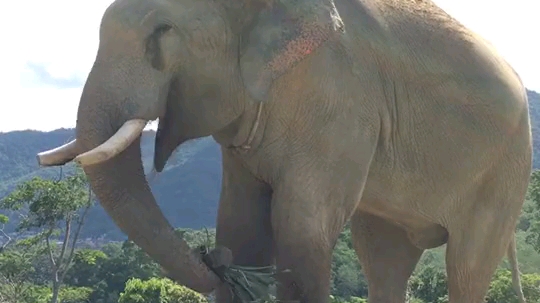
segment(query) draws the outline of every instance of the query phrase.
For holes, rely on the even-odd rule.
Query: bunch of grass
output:
[[[226,268],[222,276],[224,282],[228,284],[233,297],[239,298],[242,303],[269,303],[278,302],[275,300],[276,274],[275,266],[256,267],[242,266],[232,264]],[[206,245],[202,245],[202,250],[208,251],[209,247],[213,246],[211,242],[210,235],[206,227]]]
[[[261,303],[265,303],[276,302],[274,292],[276,283],[275,274],[275,267],[271,266],[263,267],[251,267],[232,265],[225,271],[224,280],[229,286],[233,295],[238,298],[243,302],[248,303],[252,302]]]

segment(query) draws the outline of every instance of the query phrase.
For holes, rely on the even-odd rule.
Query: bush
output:
[[[513,290],[511,273],[509,270],[499,269],[494,275],[488,292],[486,298],[486,303],[517,303],[518,301],[517,296]],[[536,274],[525,274],[521,276],[522,287],[525,297],[529,303],[539,302],[540,296],[540,291],[539,287],[540,281],[540,275]]]
[[[413,276],[409,282],[410,295],[417,300],[419,299],[425,302],[441,303],[445,302],[445,297],[447,293],[447,281],[445,272],[433,266],[425,266],[420,272]]]
[[[59,302],[66,303],[84,303],[89,302],[89,298],[93,291],[93,289],[88,287],[65,287],[60,289],[59,296]]]
[[[126,282],[125,290],[120,294],[119,303],[209,303],[203,296],[198,293],[183,286],[177,284],[166,278],[154,278],[144,281],[134,278],[132,278]]]
[[[330,298],[330,303],[367,303],[367,299],[356,297],[352,296],[347,300],[331,295]]]

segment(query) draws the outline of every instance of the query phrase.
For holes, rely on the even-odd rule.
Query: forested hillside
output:
[[[151,183],[151,187],[166,216],[174,226],[192,228],[213,227],[215,220],[221,180],[221,157],[217,143],[211,137],[190,141],[172,156],[163,172],[158,175]],[[35,156],[37,152],[58,146],[67,142],[74,138],[74,129],[61,129],[50,132],[26,131],[19,131],[0,134],[0,199],[11,191],[22,181],[29,180],[35,176],[47,178],[57,178],[61,172],[60,167],[40,168],[37,164]],[[123,239],[124,236],[100,206],[98,205],[89,210],[88,223],[82,233],[83,238],[89,237],[93,238],[104,237],[111,240]],[[148,131],[143,134],[141,145],[145,170],[150,171],[153,158],[155,132]],[[10,214],[11,220],[6,231],[12,231],[14,226],[18,221],[16,216]],[[62,169],[66,176],[72,173],[75,166],[70,164]]]
[[[151,184],[152,189],[165,214],[174,226],[197,229],[214,226],[221,179],[221,159],[218,145],[210,138],[204,138],[190,142],[178,150],[168,163],[166,169]],[[35,158],[36,153],[63,144],[74,138],[74,129],[60,129],[50,132],[28,131],[20,131],[5,133],[0,133],[0,198],[15,188],[17,184],[36,176],[51,178],[58,176],[60,172],[60,168],[39,168]],[[88,217],[88,222],[83,231],[83,237],[105,237],[109,239],[119,239],[124,237],[99,205],[90,210]],[[535,150],[535,168],[540,167],[540,96],[537,92],[529,91],[528,94],[532,121]],[[149,131],[144,133],[141,145],[143,154],[143,161],[148,172],[151,165],[154,145],[154,132]],[[7,229],[9,231],[18,220],[14,215]],[[69,165],[63,172],[69,174],[73,169],[74,165]]]

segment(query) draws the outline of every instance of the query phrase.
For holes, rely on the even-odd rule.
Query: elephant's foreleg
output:
[[[338,176],[338,172],[309,170],[303,173],[301,168],[290,170],[294,176],[284,178],[281,185],[274,190],[272,201],[272,224],[274,232],[274,240],[276,244],[276,262],[278,271],[289,271],[279,274],[278,297],[279,302],[324,303],[329,302],[332,252],[338,237],[346,221],[354,211],[363,187],[363,178]]]
[[[369,303],[404,303],[408,281],[423,251],[412,244],[409,240],[405,231],[381,218],[362,212],[356,212],[351,219],[351,230],[353,243],[368,282]]]
[[[331,261],[333,248],[345,220],[344,216],[335,219],[335,223],[331,227],[328,218],[321,214],[315,214],[306,209],[302,215],[302,209],[284,209],[280,207],[274,209],[272,214],[276,248],[276,263],[278,271],[278,302],[327,303],[330,295]],[[321,212],[330,212],[329,209],[320,209]]]
[[[269,186],[256,180],[226,149],[222,149],[223,160],[223,174],[221,194],[217,220],[216,243],[231,249],[234,258],[233,263],[237,265],[260,266],[266,266],[271,264],[273,259],[272,246],[272,232],[270,222],[270,208],[271,190]],[[217,302],[222,303],[233,302],[228,289],[223,288],[216,291]]]

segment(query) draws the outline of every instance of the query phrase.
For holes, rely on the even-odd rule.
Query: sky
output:
[[[84,1],[62,0],[17,0],[4,3],[0,20],[0,35],[3,45],[0,60],[0,132],[31,129],[45,131],[75,126],[77,108],[83,85],[94,61],[98,45],[98,32],[102,14],[113,0],[90,0]],[[540,1],[534,0],[495,1],[491,0],[434,0],[434,2],[465,25],[491,42],[520,75],[527,87],[540,92],[540,19],[538,15],[540,8]]]

